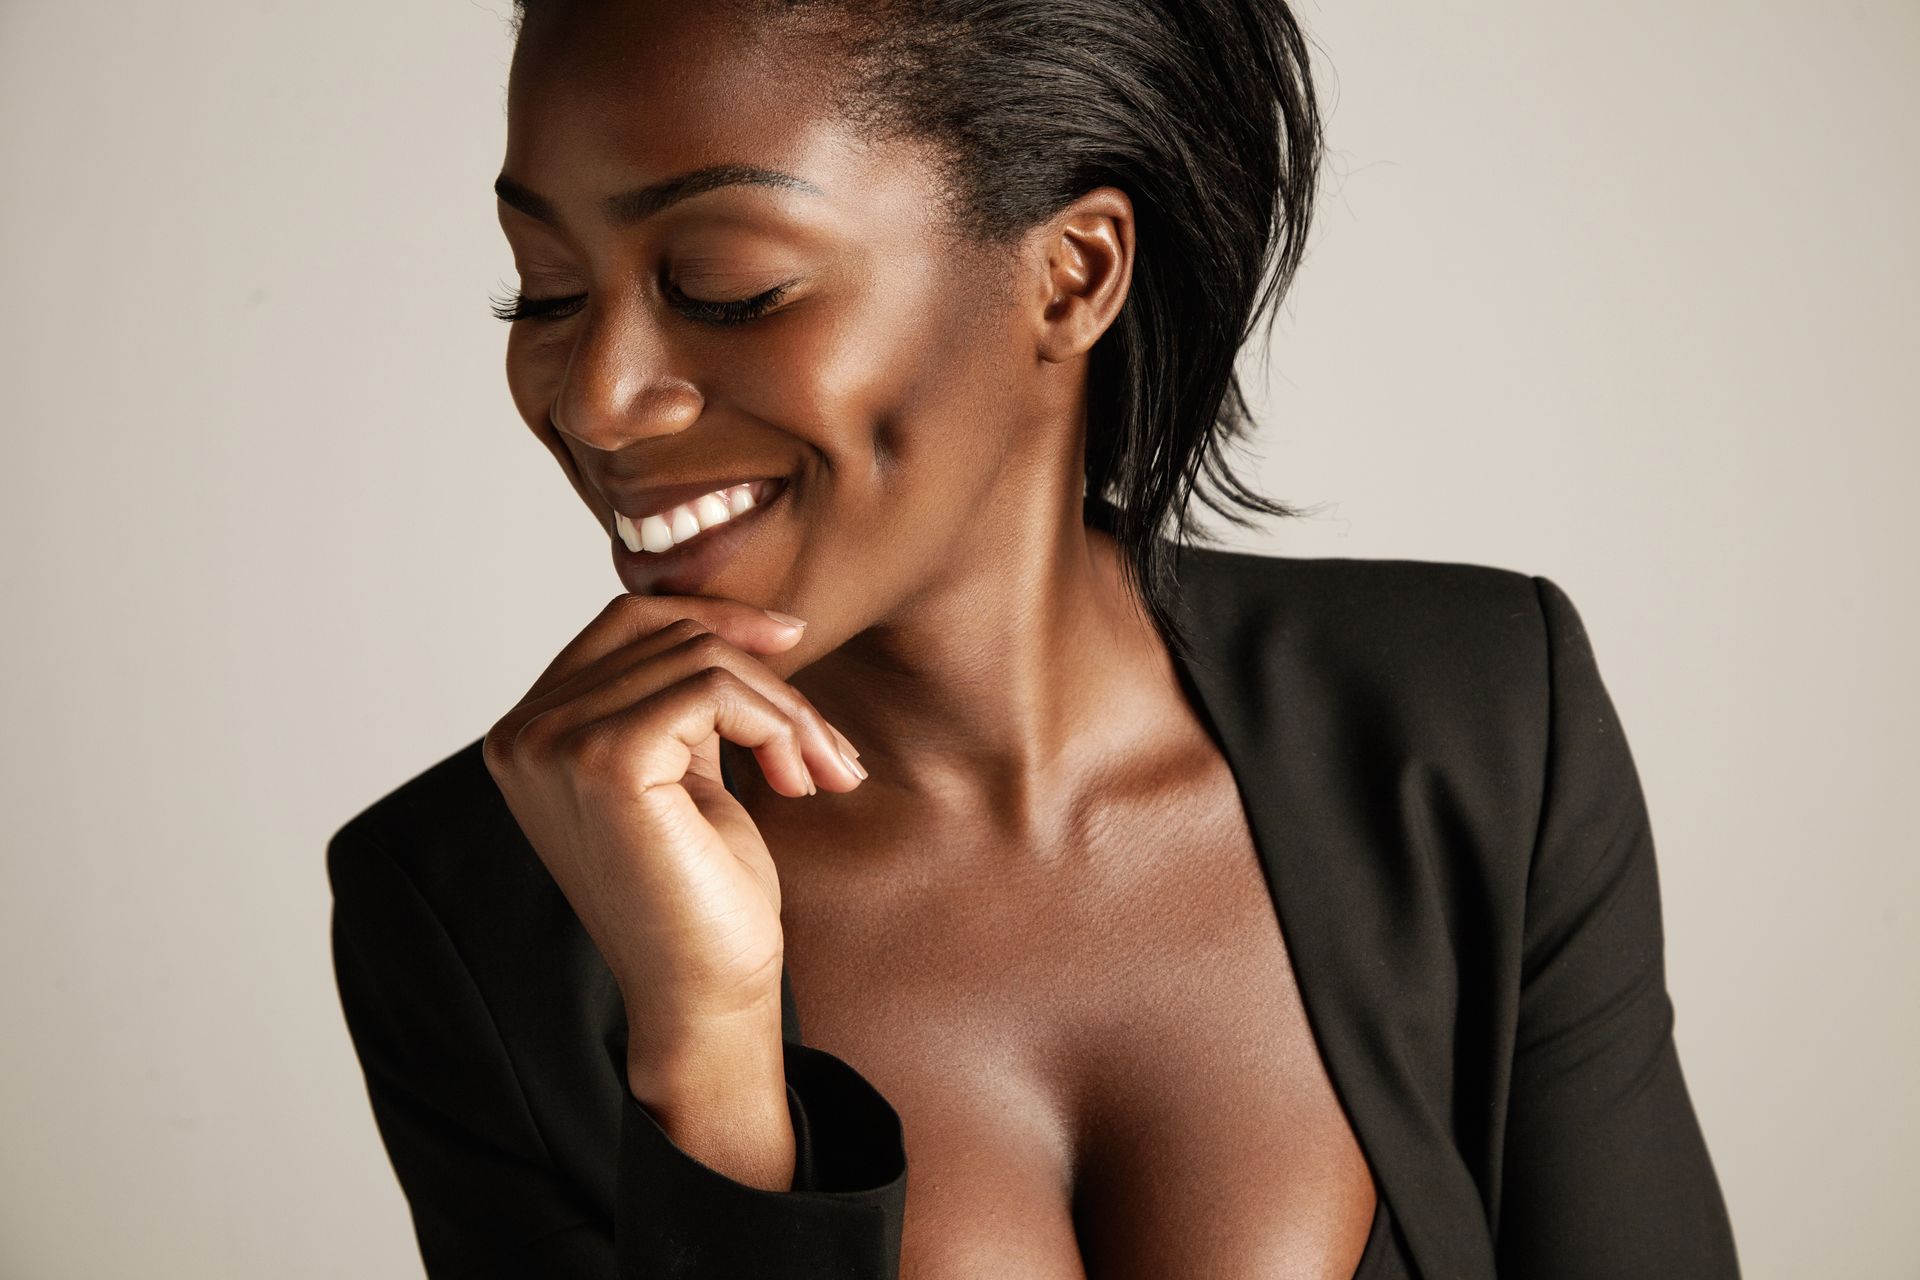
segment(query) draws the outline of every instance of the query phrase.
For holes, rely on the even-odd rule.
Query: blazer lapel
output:
[[[1409,859],[1392,850],[1392,826],[1371,816],[1394,803],[1395,765],[1355,747],[1345,728],[1364,707],[1364,694],[1345,698],[1336,671],[1314,671],[1312,641],[1294,645],[1292,633],[1311,635],[1308,620],[1290,627],[1283,559],[1203,549],[1176,554],[1180,613],[1193,640],[1193,661],[1173,659],[1236,779],[1308,1019],[1329,1076],[1401,1232],[1425,1277],[1493,1278],[1494,1258],[1477,1185],[1452,1141],[1446,1096],[1456,1007],[1449,943],[1424,905],[1439,896],[1409,879]]]

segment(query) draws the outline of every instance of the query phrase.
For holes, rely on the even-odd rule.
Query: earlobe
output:
[[[1050,294],[1043,313],[1043,357],[1060,362],[1086,353],[1109,327],[1123,305],[1130,280],[1133,252],[1133,219],[1131,201],[1115,187],[1102,187],[1086,194],[1049,221],[1046,237],[1046,286]]]

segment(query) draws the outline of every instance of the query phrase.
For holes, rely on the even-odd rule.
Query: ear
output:
[[[1116,187],[1106,186],[1087,192],[1029,233],[1029,260],[1032,264],[1034,318],[1038,331],[1038,353],[1044,361],[1063,362],[1085,354],[1111,324],[1125,300],[1131,275],[1135,238],[1134,216],[1130,198]]]

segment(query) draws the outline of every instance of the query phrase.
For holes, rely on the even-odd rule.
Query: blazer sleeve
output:
[[[623,1106],[617,1128],[612,1220],[556,1165],[536,1124],[490,1010],[433,907],[381,842],[351,823],[330,840],[326,861],[333,894],[332,951],[343,1014],[364,1075],[375,1123],[410,1209],[422,1260],[430,1280],[501,1280],[536,1275],[562,1280],[717,1280],[750,1275],[775,1280],[897,1280],[906,1180],[903,1133],[897,1112],[850,1064],[819,1049],[784,1041],[787,1101],[796,1137],[796,1176],[791,1191],[769,1191],[735,1181],[686,1153],[620,1082]]]
[[[1665,983],[1661,908],[1649,818],[1637,771],[1579,614],[1559,585],[1533,577],[1545,626],[1549,688],[1548,749],[1540,821],[1526,889],[1520,1000],[1497,1244],[1499,1274],[1593,1280],[1631,1276],[1646,1280],[1734,1280],[1740,1273],[1727,1211],[1685,1083],[1673,1038],[1674,1012]]]

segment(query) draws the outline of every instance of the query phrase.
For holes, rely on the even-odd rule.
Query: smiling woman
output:
[[[593,387],[635,395],[636,369],[578,364],[641,354],[593,339],[643,322],[655,340],[729,370],[727,381],[655,372],[654,414],[702,413],[681,400],[695,392],[724,406],[740,439],[715,455],[752,457],[754,422],[820,431],[864,415],[902,423],[857,458],[824,449],[795,489],[800,504],[822,501],[829,480],[841,518],[873,500],[855,467],[889,472],[885,503],[920,475],[962,478],[983,509],[1000,467],[1028,466],[1116,500],[1115,536],[1148,616],[1173,645],[1185,641],[1171,610],[1166,526],[1189,537],[1189,492],[1232,520],[1292,510],[1244,488],[1225,461],[1249,421],[1233,364],[1251,321],[1283,293],[1302,253],[1317,174],[1319,128],[1302,39],[1283,5],[1173,6],[1161,15],[1124,4],[1012,6],[989,25],[971,5],[846,5],[743,0],[691,6],[589,5],[548,0],[525,13],[509,91],[508,152],[496,190],[522,283],[496,312],[518,323],[508,363],[518,406],[607,523],[612,514],[590,496],[597,463],[618,478],[620,446],[650,428],[631,419],[600,435]],[[1092,300],[1114,299],[1110,336],[1079,361],[1034,360],[1011,306],[1020,288],[1052,290],[1046,271],[1104,267]],[[1087,421],[1074,436],[1023,428],[1034,415]],[[1245,85],[1246,110],[1217,111],[1221,83]],[[951,542],[961,530],[922,523],[924,547]],[[1006,388],[998,402],[982,402],[981,385]],[[1166,120],[1185,121],[1190,138],[1165,131]],[[1195,166],[1208,153],[1234,163]]]
[[[509,82],[507,152],[494,190],[520,282],[503,300],[512,400],[603,529],[623,588],[481,738],[364,809],[330,843],[336,965],[349,1025],[429,1272],[438,1276],[1085,1277],[1734,1276],[1734,1245],[1672,1043],[1651,840],[1632,764],[1575,607],[1549,579],[1476,564],[1271,558],[1192,545],[1195,497],[1235,520],[1292,510],[1245,489],[1224,460],[1249,424],[1234,359],[1299,265],[1321,144],[1305,38],[1280,0],[902,0],[877,4],[540,0],[525,11]]]

